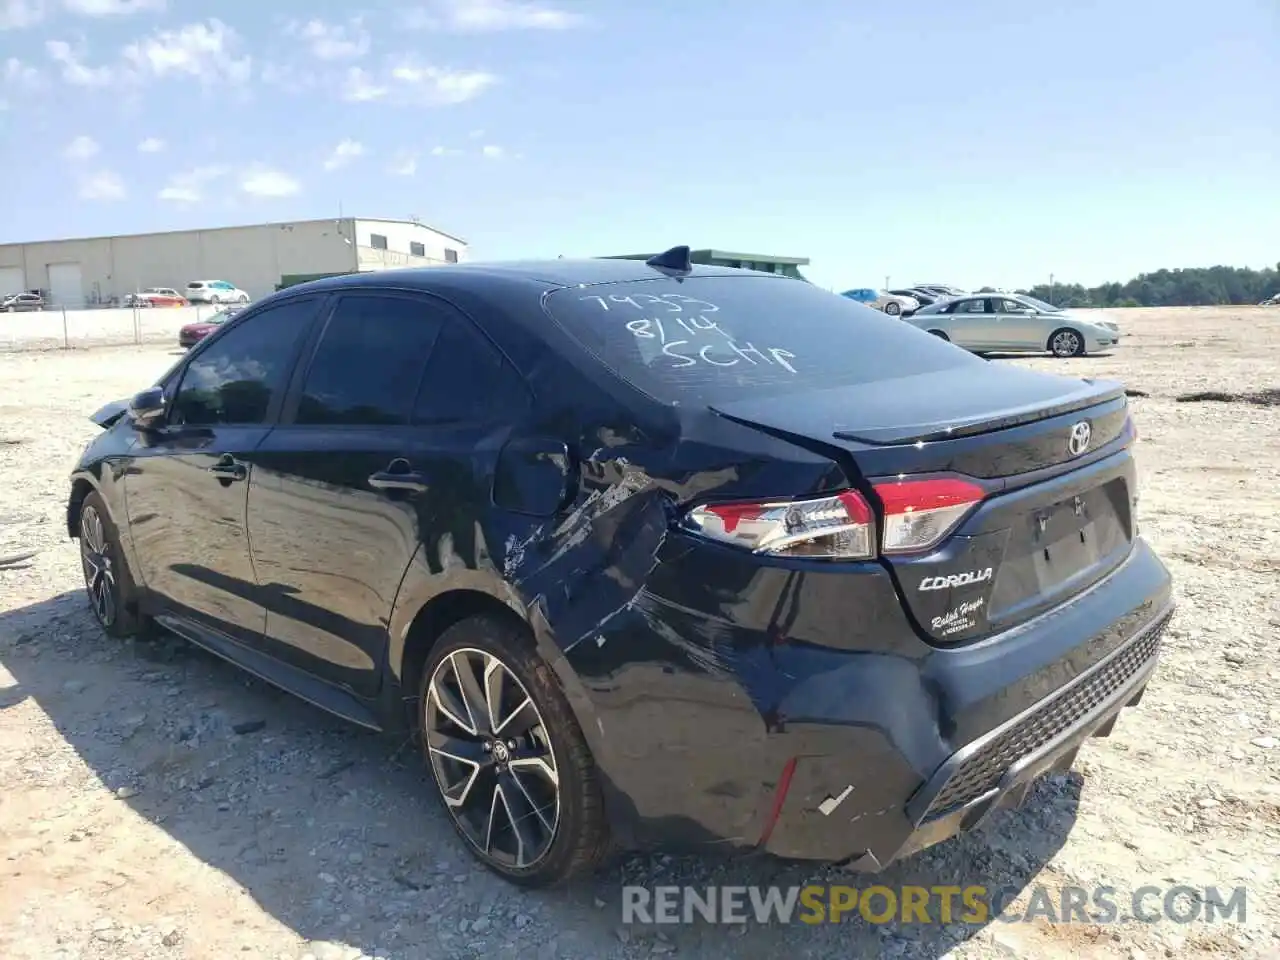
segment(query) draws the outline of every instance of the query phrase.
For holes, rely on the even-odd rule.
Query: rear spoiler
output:
[[[108,429],[116,423],[127,413],[129,405],[128,401],[121,400],[107,404],[90,416],[90,420],[103,429]]]
[[[838,439],[880,445],[894,445],[908,443],[922,443],[973,435],[1017,426],[1100,405],[1125,396],[1123,383],[1085,378],[1080,389],[1051,404],[1035,403],[994,412],[955,422],[943,429],[873,428],[856,431],[836,431],[833,435]]]

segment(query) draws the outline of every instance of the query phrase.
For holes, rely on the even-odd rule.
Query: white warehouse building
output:
[[[75,307],[111,304],[138,290],[162,286],[182,292],[190,281],[228,281],[258,299],[280,287],[320,276],[404,267],[441,265],[466,260],[466,242],[415,220],[339,218],[95,238],[0,244],[0,297],[27,291],[39,291],[51,306]]]

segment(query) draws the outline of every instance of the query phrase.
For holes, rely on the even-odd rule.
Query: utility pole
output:
[[[1049,279],[1049,300],[1052,304],[1054,293],[1054,274],[1050,272]]]
[[[886,290],[889,288],[890,280],[890,276],[886,274],[884,281],[884,287]]]

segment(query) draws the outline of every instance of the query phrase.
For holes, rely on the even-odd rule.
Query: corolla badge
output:
[[[968,571],[958,574],[943,576],[932,576],[923,578],[919,585],[918,590],[923,591],[941,590],[981,583],[988,581],[992,578],[993,568],[989,568]]]
[[[1087,421],[1080,421],[1072,426],[1068,441],[1068,451],[1073,456],[1080,456],[1088,449],[1091,439],[1091,424]]]

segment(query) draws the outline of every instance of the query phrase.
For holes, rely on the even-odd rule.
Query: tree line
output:
[[[1266,268],[1261,270],[1223,266],[1202,268],[1164,269],[1140,275],[1123,283],[1111,282],[1089,287],[1080,284],[1046,283],[1017,291],[1063,307],[1112,307],[1226,305],[1254,304],[1280,293],[1280,262],[1274,269]]]

